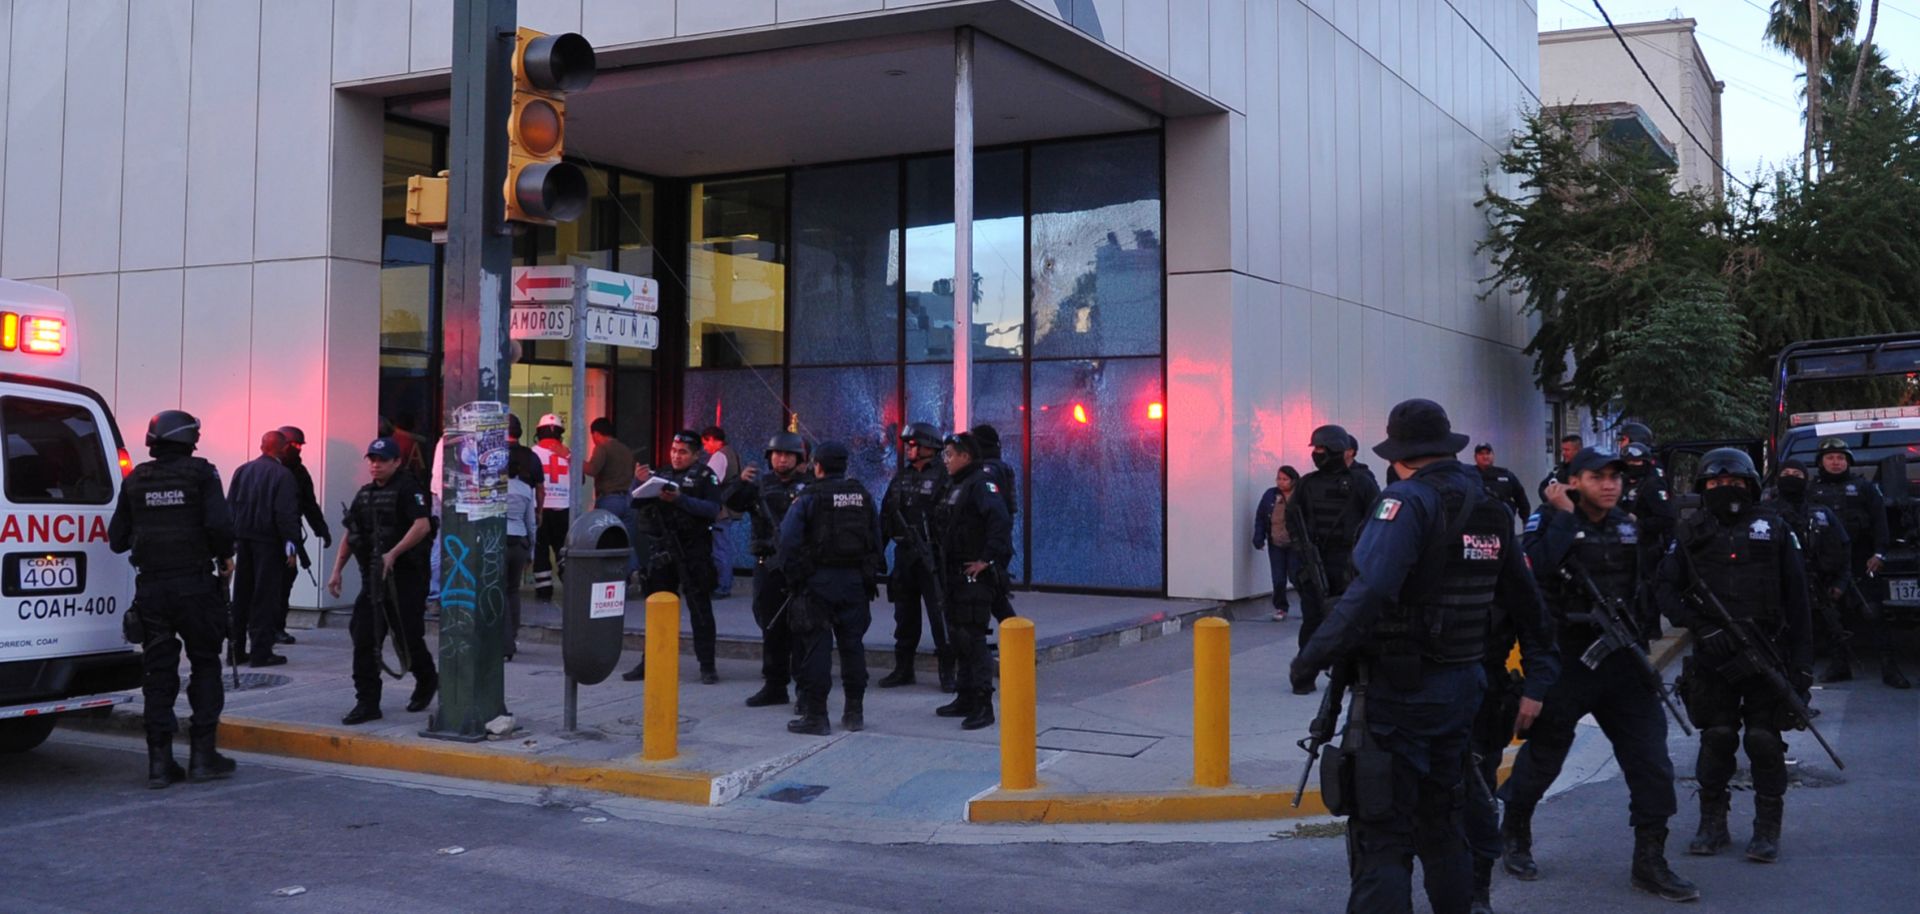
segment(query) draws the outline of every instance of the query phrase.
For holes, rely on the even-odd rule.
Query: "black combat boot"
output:
[[[803,708],[802,716],[796,718],[787,724],[787,729],[792,733],[807,735],[826,736],[831,734],[831,728],[825,712],[824,700],[803,699],[801,703]]]
[[[1493,864],[1493,859],[1475,856],[1473,861],[1474,873],[1474,889],[1468,914],[1493,914],[1490,899],[1490,892]]]
[[[428,708],[437,692],[439,678],[437,672],[416,678],[416,683],[405,709],[410,712],[419,712]]]
[[[1747,859],[1763,863],[1777,862],[1779,850],[1778,846],[1784,805],[1784,797],[1755,796],[1756,811],[1753,826],[1753,835],[1745,851]]]
[[[974,702],[967,715],[962,722],[962,728],[966,730],[975,730],[991,726],[995,720],[990,690],[980,690],[974,697]]]
[[[645,676],[645,667],[644,658],[627,671],[622,674],[621,678],[625,681],[633,682],[636,681],[643,681]]]
[[[938,652],[938,673],[940,690],[944,693],[953,694],[956,690],[956,662],[951,647]]]
[[[896,667],[888,674],[877,682],[879,688],[894,688],[914,684],[916,680],[913,665],[914,656],[912,652],[906,651],[896,651]]]
[[[192,782],[199,782],[228,778],[235,772],[236,764],[233,760],[222,755],[215,749],[216,733],[210,733],[203,735],[194,735],[190,741],[190,757],[187,775]]]
[[[959,692],[951,702],[935,709],[935,714],[942,718],[966,717],[972,713],[975,698],[971,692]]]
[[[1503,841],[1503,867],[1511,875],[1523,881],[1532,881],[1539,879],[1539,871],[1531,852],[1532,839],[1531,824],[1532,807],[1523,807],[1509,803],[1501,827],[1501,834]]]
[[[1911,689],[1911,683],[1900,670],[1897,659],[1892,652],[1883,654],[1881,673],[1883,683],[1891,688],[1903,690]]]
[[[1821,676],[1821,681],[1828,684],[1850,681],[1852,677],[1852,653],[1848,643],[1836,639],[1831,646],[1831,655],[1827,668]]]
[[[863,693],[848,692],[845,696],[841,724],[844,729],[851,732],[859,732],[864,728],[863,711]]]
[[[187,774],[174,758],[172,734],[160,734],[148,733],[149,770],[148,789],[163,789],[186,778]]]
[[[786,704],[788,700],[788,694],[783,684],[769,681],[757,692],[747,698],[744,703],[749,707],[763,707]]]
[[[1726,791],[1711,792],[1703,790],[1700,795],[1700,823],[1696,834],[1688,845],[1688,853],[1694,855],[1711,856],[1730,845],[1731,840],[1727,825],[1730,797]]]
[[[1688,902],[1697,900],[1701,895],[1695,885],[1673,873],[1665,860],[1664,849],[1669,830],[1663,824],[1636,826],[1631,876],[1632,887],[1670,901]]]

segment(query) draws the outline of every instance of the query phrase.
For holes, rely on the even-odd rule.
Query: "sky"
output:
[[[1715,77],[1727,85],[1722,100],[1725,165],[1741,180],[1750,180],[1759,168],[1797,163],[1803,134],[1799,93],[1805,65],[1765,43],[1763,32],[1771,0],[1600,0],[1616,24],[1677,18],[1696,19],[1696,37]],[[1920,71],[1920,0],[1883,0],[1875,40],[1892,68],[1913,80]],[[1540,31],[1592,27],[1603,24],[1591,0],[1538,0]],[[1862,32],[1871,0],[1861,0]],[[1675,142],[1691,142],[1682,136]]]

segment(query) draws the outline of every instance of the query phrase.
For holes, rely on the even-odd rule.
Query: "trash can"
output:
[[[571,524],[564,546],[564,598],[562,602],[562,640],[564,669],[568,676],[580,684],[598,684],[616,669],[622,651],[628,568],[632,553],[627,531],[619,516],[606,510],[590,510]]]

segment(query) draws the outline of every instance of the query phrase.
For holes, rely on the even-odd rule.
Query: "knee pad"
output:
[[[1716,726],[1699,730],[1702,748],[1709,751],[1721,754],[1732,754],[1738,747],[1740,742],[1738,728],[1726,726]]]
[[[1744,745],[1750,761],[1756,763],[1784,761],[1785,753],[1785,742],[1778,732],[1773,730],[1750,727],[1745,732]]]

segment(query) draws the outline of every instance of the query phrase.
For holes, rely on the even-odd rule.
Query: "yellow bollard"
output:
[[[1037,752],[1035,666],[1035,631],[1033,622],[1027,617],[1008,618],[1000,624],[998,640],[1001,698],[999,723],[1002,761],[1001,788],[1007,790],[1027,790],[1036,787]]]
[[[674,593],[660,592],[649,595],[646,600],[645,666],[647,674],[644,687],[643,744],[642,759],[649,761],[665,761],[677,757],[679,670],[680,600]]]
[[[1194,781],[1197,786],[1218,788],[1228,786],[1230,778],[1230,627],[1226,620],[1214,616],[1198,620],[1194,627]]]

